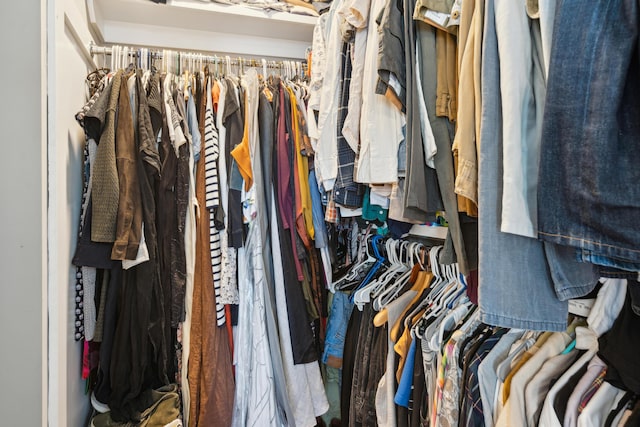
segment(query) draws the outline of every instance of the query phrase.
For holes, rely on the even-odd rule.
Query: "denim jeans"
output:
[[[543,240],[590,251],[590,262],[621,268],[640,261],[640,230],[636,225],[640,211],[640,111],[640,79],[640,53],[637,45],[639,12],[638,1],[618,0],[603,2],[592,2],[585,8],[579,0],[561,0],[557,8],[553,46],[551,54],[544,119],[539,181],[539,237]]]
[[[322,363],[327,364],[330,357],[334,359],[339,359],[341,364],[343,356],[345,342],[345,338],[349,321],[354,305],[350,301],[349,296],[338,290],[333,296],[327,327],[324,351],[322,357]],[[341,366],[336,366],[328,364],[335,368],[341,368]]]
[[[502,183],[502,112],[501,108],[499,60],[496,34],[494,1],[488,0],[485,7],[485,23],[482,58],[482,95],[481,140],[479,156],[479,205],[483,207],[479,212],[479,303],[482,321],[489,324],[512,328],[558,331],[566,329],[568,305],[557,298],[542,243],[530,238],[500,232],[500,206]]]
[[[576,256],[574,248],[569,247],[547,242],[544,242],[545,253],[554,285],[557,297],[562,301],[580,297],[588,294],[594,289],[600,276],[600,269],[596,266],[588,262],[581,262]]]

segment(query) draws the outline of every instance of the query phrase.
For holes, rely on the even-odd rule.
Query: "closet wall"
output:
[[[0,313],[0,383],[2,387],[0,406],[1,425],[41,426],[46,419],[46,266],[46,134],[43,130],[46,110],[45,60],[43,47],[46,35],[42,18],[46,19],[46,1],[3,1],[0,17],[0,52],[4,64],[0,69],[0,80],[3,86],[0,107],[0,127],[2,131],[2,151],[0,157]]]
[[[49,85],[48,104],[49,116],[48,127],[49,141],[48,148],[49,224],[48,243],[49,265],[49,399],[48,417],[50,426],[79,426],[85,424],[90,406],[84,394],[84,383],[81,378],[81,346],[74,339],[74,285],[75,269],[70,265],[76,241],[68,237],[77,235],[78,220],[82,186],[82,155],[84,142],[82,130],[75,121],[74,116],[84,101],[83,79],[93,67],[86,48],[93,39],[90,35],[85,0],[49,0],[48,39],[48,77]]]

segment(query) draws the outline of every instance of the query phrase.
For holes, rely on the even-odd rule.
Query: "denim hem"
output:
[[[562,289],[555,289],[557,297],[561,301],[567,301],[575,298],[579,298],[590,293],[595,287],[597,283],[590,283],[590,284],[579,286],[566,287]]]
[[[574,237],[561,234],[538,231],[538,237],[542,240],[562,245],[574,247],[591,251],[598,256],[614,259],[624,260],[630,262],[640,263],[640,250],[632,249],[599,242],[578,237]]]
[[[325,347],[325,349],[322,355],[321,359],[322,363],[326,365],[329,357],[331,356],[336,358],[343,359],[344,353],[344,347],[337,349],[332,349],[329,347]]]
[[[503,316],[498,314],[488,313],[481,308],[480,311],[480,318],[483,323],[494,326],[519,329],[542,331],[561,332],[566,330],[567,326],[567,322],[533,321],[531,320],[519,319]]]
[[[636,262],[629,262],[625,260],[607,257],[592,253],[592,251],[582,249],[584,250],[577,250],[577,256],[579,261],[591,263],[606,268],[614,268],[620,270],[631,272],[636,272],[640,271],[640,264]]]
[[[599,273],[601,277],[608,278],[624,279],[639,280],[640,278],[640,273],[631,271],[611,270],[601,266]]]

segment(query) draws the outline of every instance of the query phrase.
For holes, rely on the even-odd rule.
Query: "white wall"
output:
[[[0,403],[0,424],[15,426],[44,426],[46,413],[46,202],[46,150],[43,118],[45,109],[44,85],[42,80],[44,61],[43,54],[44,32],[43,21],[44,1],[10,1],[2,3],[0,15],[0,55],[3,59],[0,74],[2,85],[2,99],[0,106],[1,151],[0,156],[0,381],[2,388]]]
[[[91,39],[88,29],[85,1],[81,0],[49,0],[48,72],[49,84],[49,144],[48,148],[49,164],[49,292],[50,296],[49,311],[49,426],[84,426],[90,411],[88,397],[84,395],[84,383],[81,378],[82,349],[80,344],[74,340],[74,328],[75,268],[70,264],[75,248],[82,188],[82,174],[84,134],[73,117],[84,103],[84,80],[88,72],[93,70],[86,49]]]

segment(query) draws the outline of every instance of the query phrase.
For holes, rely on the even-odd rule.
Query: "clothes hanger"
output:
[[[386,257],[379,251],[378,244],[383,237],[376,235],[372,240],[371,244],[376,260],[375,264],[374,264],[360,284],[357,285],[355,292],[351,295],[350,300],[353,304],[355,295],[358,290],[366,286],[385,264],[387,261]],[[362,311],[364,304],[358,304],[358,308]]]
[[[225,56],[226,66],[226,73],[227,77],[230,77],[232,75],[231,66],[231,59],[229,55]]]
[[[443,248],[442,246],[434,246],[429,251],[429,265],[434,278],[429,285],[430,289],[429,293],[411,312],[405,319],[405,326],[408,327],[407,319],[412,319],[420,312],[431,307],[435,298],[446,286],[448,282],[445,270],[442,265],[439,264],[438,259],[440,253]],[[425,322],[427,320],[422,317],[414,327]]]
[[[110,60],[111,64],[110,63],[110,68],[112,72],[116,70],[116,60],[117,50],[117,46],[113,45],[111,51],[111,56]]]
[[[461,304],[454,309],[450,311],[443,316],[442,320],[439,325],[437,334],[434,334],[434,339],[437,338],[438,345],[442,344],[444,339],[445,333],[447,331],[451,331],[456,328],[460,320],[464,319],[471,309],[473,304]],[[413,327],[411,331],[414,331]]]
[[[369,282],[376,273],[385,260],[378,249],[378,244],[382,237],[378,235],[374,235],[369,242],[367,240],[367,258],[364,263],[358,264],[356,269],[352,270],[355,273],[351,275],[352,280],[342,285],[338,290],[347,290],[355,286],[356,289]],[[353,296],[352,294],[349,301],[353,302]],[[374,260],[373,264],[368,263],[372,259]],[[371,252],[369,251],[369,247],[371,247]]]
[[[371,301],[371,294],[380,288],[384,288],[387,283],[395,276],[397,272],[403,269],[404,265],[401,259],[401,253],[397,253],[402,250],[398,248],[399,244],[397,240],[392,239],[388,239],[385,244],[387,259],[389,266],[378,278],[373,280],[368,284],[354,293],[354,302],[357,304],[365,304]]]
[[[426,320],[433,317],[438,317],[441,313],[445,311],[447,299],[457,291],[458,284],[457,279],[454,275],[454,267],[451,265],[444,265],[445,271],[446,283],[441,292],[438,292],[430,307],[429,311],[425,313]]]
[[[374,299],[374,309],[378,310],[378,311],[382,309],[392,301],[397,298],[408,282],[411,275],[411,268],[408,267],[399,278],[393,283],[383,289]],[[417,254],[421,245],[415,242],[411,242],[407,251],[413,256],[411,256],[412,268],[415,263],[415,257]],[[416,283],[414,283],[411,289],[417,288]]]
[[[399,274],[406,272],[409,268],[403,259],[403,250],[410,244],[405,241],[400,241],[393,239],[388,239],[385,244],[387,259],[390,265],[384,273],[378,278],[373,280],[365,287],[357,291],[354,300],[363,304],[370,302],[372,294],[376,294],[378,290],[383,289]]]
[[[410,268],[402,273],[399,277],[395,279],[393,283],[386,287],[378,290],[373,296],[373,308],[378,311],[383,310],[385,306],[399,295],[400,291],[404,289],[407,283],[412,283],[412,289],[417,283],[410,281],[416,279],[414,276],[414,270],[416,266],[415,259],[415,254],[417,253],[419,246],[416,242],[412,242],[407,249],[407,258],[405,262]]]
[[[379,249],[379,244],[382,239],[382,236],[376,235],[372,239],[371,244],[374,255],[376,261],[372,268],[368,272],[364,279],[356,286],[355,290],[357,290],[369,283],[375,275],[385,263],[387,261],[386,258]],[[350,298],[350,301],[353,302],[353,293]]]
[[[376,261],[375,257],[370,253],[369,249],[368,240],[371,236],[367,230],[367,232],[364,237],[364,242],[363,242],[365,249],[364,258],[351,266],[345,275],[330,284],[329,289],[334,294],[336,290],[340,290],[349,286],[359,277],[364,278],[371,267]]]
[[[399,259],[403,266],[395,273],[391,280],[395,280],[396,283],[402,283],[401,289],[403,288],[405,283],[409,281],[413,271],[413,267],[409,267],[410,263],[409,258]],[[373,308],[379,310],[373,320],[374,326],[379,327],[388,321],[388,313],[387,306],[379,307],[380,302],[376,296],[373,302]],[[401,248],[409,245],[407,241],[401,243]],[[406,254],[410,252],[412,248],[407,248]],[[397,276],[399,272],[400,276]],[[384,290],[384,287],[380,288]]]

